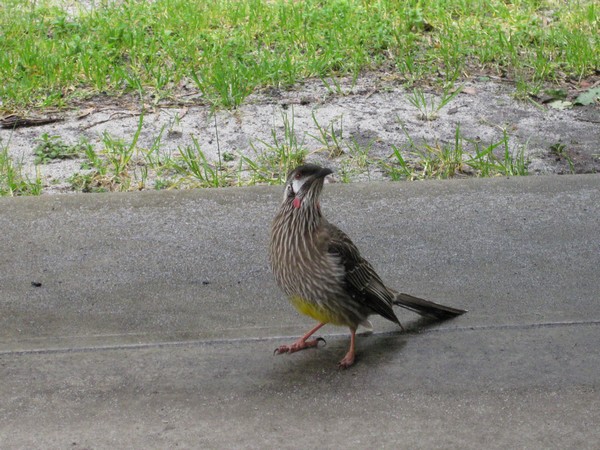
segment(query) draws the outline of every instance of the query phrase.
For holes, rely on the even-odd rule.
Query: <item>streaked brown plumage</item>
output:
[[[396,305],[441,320],[462,314],[467,311],[444,306],[405,294],[400,294],[386,287],[369,262],[362,258],[357,248],[347,235],[324,218],[321,212],[319,200],[325,177],[332,173],[330,169],[308,164],[292,169],[287,179],[283,201],[273,221],[270,245],[270,261],[277,283],[298,310],[314,318],[320,323],[291,345],[282,345],[276,349],[276,353],[290,353],[306,348],[317,346],[321,338],[309,338],[326,323],[348,326],[351,332],[350,349],[338,365],[343,369],[353,364],[355,357],[355,335],[358,325],[370,326],[368,316],[378,314],[402,327],[391,306]]]

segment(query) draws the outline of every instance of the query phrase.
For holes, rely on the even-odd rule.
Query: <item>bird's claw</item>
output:
[[[321,337],[317,337],[309,340],[300,340],[295,342],[290,345],[282,345],[274,350],[274,355],[277,355],[287,353],[293,353],[303,349],[317,347],[320,342],[322,342],[326,345],[327,344],[325,339]]]
[[[316,345],[314,346],[318,347],[318,343],[321,342],[323,342],[324,346],[328,345],[327,344],[326,340],[325,339],[321,337],[317,337],[316,339],[315,337]]]
[[[286,353],[290,351],[290,350],[289,346],[285,345],[282,345],[274,350],[274,355],[276,355]]]
[[[354,351],[349,351],[345,356],[338,364],[338,368],[339,370],[343,370],[348,368],[354,364],[355,360],[355,355]]]

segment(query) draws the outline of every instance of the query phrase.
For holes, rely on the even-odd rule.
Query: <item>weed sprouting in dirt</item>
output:
[[[81,138],[77,143],[72,145],[66,144],[60,136],[56,135],[50,135],[47,133],[43,133],[37,140],[37,144],[34,150],[35,160],[35,164],[46,164],[55,160],[72,159],[78,158],[90,145],[86,138]]]
[[[299,141],[295,129],[293,107],[290,114],[282,112],[283,135],[279,134],[275,128],[271,130],[271,141],[258,140],[250,144],[256,158],[251,158],[247,156],[242,156],[240,162],[240,170],[248,172],[250,176],[247,182],[251,184],[280,184],[285,182],[288,172],[294,167],[303,163],[308,152],[304,147],[304,140]]]
[[[0,196],[40,195],[42,192],[42,182],[37,170],[35,180],[31,180],[28,176],[23,174],[22,167],[22,162],[16,161],[9,155],[8,148],[8,144],[4,146],[0,140]]]
[[[522,176],[528,174],[528,162],[525,156],[525,145],[511,149],[509,136],[505,129],[501,139],[486,145],[477,139],[469,139],[463,136],[459,126],[455,130],[454,140],[450,143],[426,142],[418,144],[409,136],[404,128],[408,144],[400,147],[392,146],[392,153],[387,161],[382,161],[381,166],[385,173],[393,180],[412,180],[432,178],[441,179],[472,176],[481,177],[506,176]]]

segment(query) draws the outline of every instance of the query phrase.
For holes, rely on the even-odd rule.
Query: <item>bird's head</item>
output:
[[[325,177],[333,172],[331,169],[312,164],[307,164],[296,167],[288,175],[284,195],[284,203],[291,202],[294,208],[299,209],[305,203],[309,202],[318,206],[318,198],[322,189]]]

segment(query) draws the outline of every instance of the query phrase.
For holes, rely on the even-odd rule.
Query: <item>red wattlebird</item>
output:
[[[295,352],[306,348],[315,347],[322,338],[310,338],[314,333],[327,323],[350,327],[350,349],[339,363],[339,367],[346,368],[352,365],[355,359],[355,336],[357,327],[362,324],[369,326],[368,316],[378,314],[391,321],[401,325],[392,307],[396,305],[430,317],[442,320],[462,314],[466,311],[441,305],[405,294],[400,294],[386,286],[368,261],[361,256],[357,248],[347,235],[324,218],[320,208],[319,199],[326,176],[332,173],[330,169],[308,164],[293,169],[288,176],[281,205],[272,223],[270,246],[270,258],[272,269],[279,287],[286,293],[297,310],[315,319],[319,323],[303,336],[290,345],[282,345],[274,351],[279,354]]]

